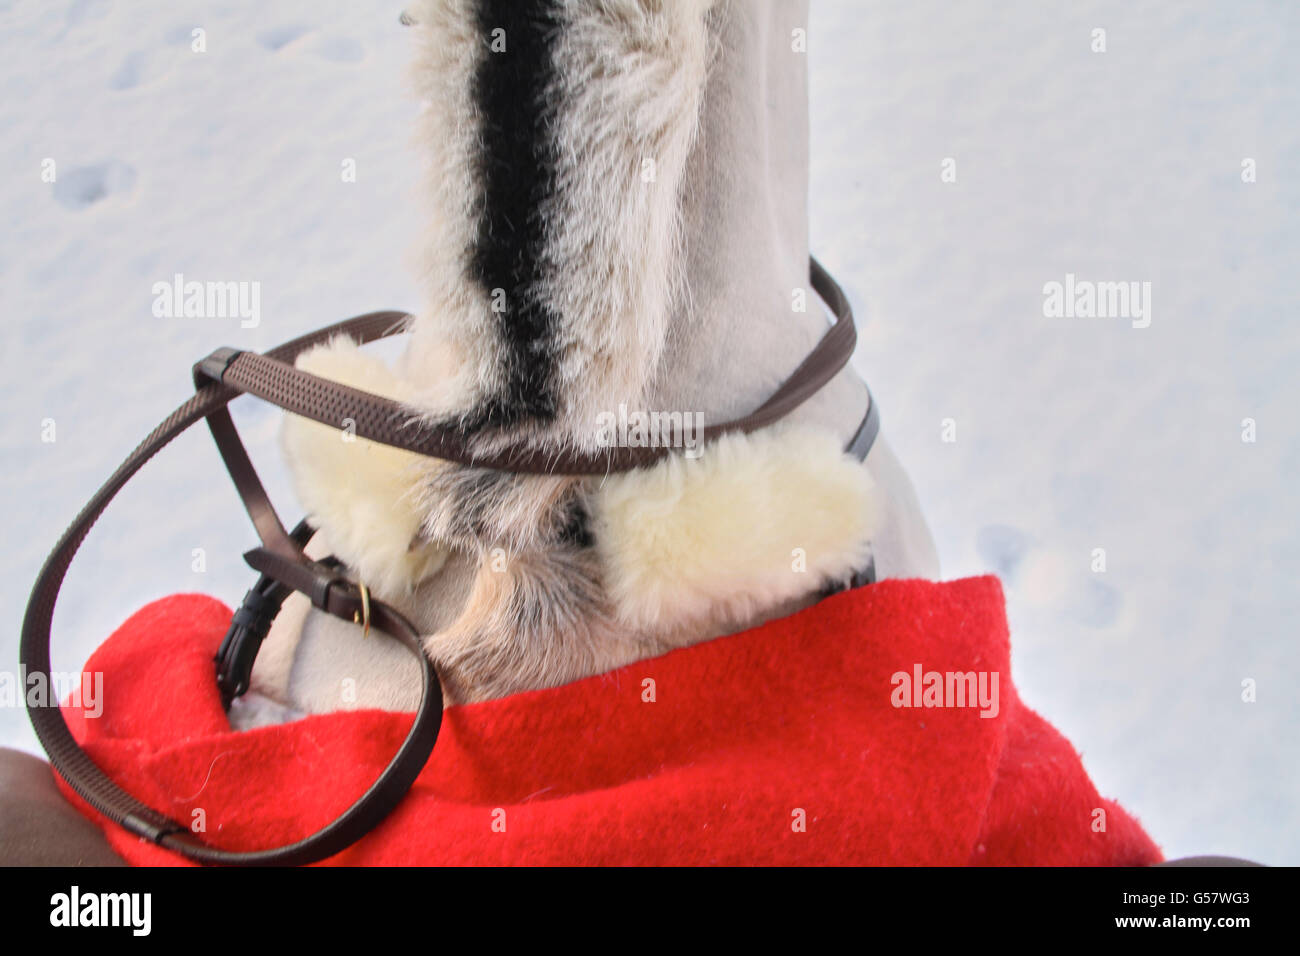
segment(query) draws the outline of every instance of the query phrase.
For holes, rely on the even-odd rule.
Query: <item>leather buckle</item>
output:
[[[233,616],[228,630],[215,657],[217,682],[223,705],[227,710],[235,698],[241,696],[249,689],[252,669],[261,646],[289,591],[264,576],[253,589],[249,590]]]

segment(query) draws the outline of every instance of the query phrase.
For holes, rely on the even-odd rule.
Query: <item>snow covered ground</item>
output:
[[[1288,479],[1299,472],[1300,256],[1300,7],[1286,2],[818,3],[811,16],[813,247],[852,291],[863,327],[857,361],[881,401],[886,431],[911,472],[939,542],[945,578],[995,570],[1008,587],[1016,680],[1023,696],[1072,739],[1100,788],[1136,812],[1168,854],[1223,853],[1300,864],[1300,656],[1293,641],[1300,612],[1300,519]],[[415,108],[402,82],[410,38],[396,23],[401,4],[238,0],[219,2],[0,1],[0,256],[4,541],[0,593],[11,629],[0,642],[0,670],[16,668],[18,627],[38,565],[77,509],[137,441],[190,391],[188,365],[222,343],[260,349],[347,314],[416,303],[409,255],[419,226],[409,131]],[[236,602],[252,578],[239,557],[252,535],[205,430],[194,430],[148,467],[120,497],[77,558],[55,617],[55,669],[72,670],[132,609],[164,592],[199,589]],[[155,318],[152,285],[173,277],[260,282],[261,322]],[[1150,282],[1149,319],[1045,317],[1043,286],[1083,280]],[[298,515],[274,446],[277,414],[245,398],[235,408],[251,450],[285,515]],[[38,750],[21,709],[0,709],[0,743]],[[191,51],[195,27],[205,30],[206,53]],[[1256,702],[1243,702],[1243,681],[1254,681]]]

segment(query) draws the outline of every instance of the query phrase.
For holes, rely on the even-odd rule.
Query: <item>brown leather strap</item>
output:
[[[625,471],[649,465],[678,451],[684,435],[667,436],[656,446],[603,448],[592,452],[518,444],[492,451],[473,450],[470,438],[452,427],[430,427],[417,421],[414,412],[396,401],[323,379],[294,367],[291,362],[298,352],[339,330],[356,336],[358,327],[343,323],[265,354],[221,349],[196,365],[195,371],[234,389],[253,394],[293,413],[339,429],[346,419],[354,423],[356,435],[387,445],[469,466],[528,474],[591,475]],[[747,416],[703,428],[698,440],[707,443],[732,432],[752,432],[777,422],[807,400],[844,368],[855,348],[856,336],[851,309],[840,287],[814,258],[809,262],[812,286],[833,310],[836,320],[809,355],[764,403]]]
[[[28,715],[52,765],[78,794],[101,813],[131,832],[204,863],[251,865],[298,865],[318,861],[348,848],[382,820],[404,797],[432,751],[441,723],[443,703],[440,681],[414,627],[399,613],[380,601],[369,601],[370,622],[400,641],[421,663],[422,700],[403,744],[375,783],[339,817],[318,832],[287,846],[249,852],[227,851],[201,842],[183,823],[172,820],[125,792],[99,769],[74,739],[59,707],[28,704]],[[26,674],[50,675],[50,627],[59,590],[74,555],[99,516],[124,485],[154,454],[202,418],[215,419],[214,433],[228,462],[235,461],[236,483],[269,550],[285,567],[280,569],[292,585],[319,597],[318,606],[349,621],[363,610],[362,593],[336,569],[307,558],[283,530],[232,428],[227,432],[226,404],[239,393],[220,385],[205,383],[133,451],[84,507],[60,539],[38,574],[23,622],[19,656]],[[364,331],[381,323],[391,325],[394,312],[360,317],[287,344],[286,351],[294,352],[344,326]]]

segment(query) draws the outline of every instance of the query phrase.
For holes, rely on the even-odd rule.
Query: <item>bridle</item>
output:
[[[521,474],[593,476],[648,467],[675,452],[673,441],[651,446],[602,448],[592,452],[519,444],[488,451],[474,450],[468,436],[453,427],[424,425],[401,403],[320,378],[293,367],[297,355],[342,333],[364,344],[402,331],[408,314],[385,310],[345,320],[292,340],[264,354],[221,347],[193,367],[195,394],[152,431],[97,491],[62,536],[37,575],[24,618],[19,657],[26,674],[49,680],[51,623],[56,599],[71,561],[96,520],[131,477],[166,444],[204,418],[262,543],[243,556],[261,576],[245,597],[216,656],[217,679],[225,706],[247,690],[257,652],[283,602],[294,590],[308,597],[315,607],[342,619],[381,629],[402,643],[420,661],[421,701],[403,743],[376,782],[341,815],[319,831],[289,845],[247,852],[224,850],[201,841],[185,826],[135,799],[105,775],[73,738],[59,706],[27,705],[28,715],[53,767],[85,802],[128,831],[201,863],[251,865],[300,865],[325,859],[355,843],[397,806],[424,767],[438,736],[443,710],[442,685],[414,627],[403,615],[348,578],[337,559],[314,560],[303,552],[313,532],[304,518],[290,533],[280,521],[237,433],[227,405],[240,394],[249,393],[294,413],[338,429],[348,419],[362,438],[466,466]],[[727,434],[752,432],[778,422],[827,384],[848,362],[857,340],[849,302],[834,279],[813,258],[810,263],[811,284],[835,315],[835,321],[807,357],[764,403],[747,416],[702,429],[701,441],[707,443]],[[879,431],[878,407],[869,394],[869,408],[845,452],[864,460]],[[870,565],[842,585],[850,588],[875,579]]]

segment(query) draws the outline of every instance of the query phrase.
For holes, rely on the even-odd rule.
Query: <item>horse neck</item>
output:
[[[826,314],[809,284],[807,58],[795,32],[806,29],[807,4],[762,2],[730,6],[716,24],[716,48],[703,98],[698,136],[686,165],[682,193],[684,295],[675,304],[659,373],[650,389],[656,407],[699,412],[712,423],[752,412],[784,380],[826,331]],[[865,389],[850,368],[790,417],[792,422],[830,427],[847,440],[866,407]]]
[[[545,305],[543,335],[527,346],[549,369],[556,414],[518,426],[543,442],[589,442],[595,420],[622,404],[646,410],[696,412],[708,423],[745,415],[771,394],[826,332],[827,317],[809,285],[807,206],[807,63],[795,33],[806,28],[806,4],[772,1],[700,3],[705,32],[685,23],[681,35],[654,46],[670,63],[670,90],[644,92],[619,77],[600,97],[561,82],[556,117],[571,136],[556,152],[555,192],[538,211],[543,230],[537,280],[524,275],[525,289],[505,288],[505,301]],[[581,480],[478,475],[432,466],[421,491],[431,539],[452,543],[456,553],[439,576],[421,587],[406,609],[430,637],[428,646],[457,698],[487,697],[579,677],[719,633],[717,622],[696,621],[688,632],[626,634],[603,613],[599,566],[562,531],[565,502],[584,493]],[[477,390],[495,388],[517,344],[510,314],[502,322],[484,307],[488,283],[463,261],[464,244],[484,241],[465,224],[474,213],[453,177],[436,183],[442,231],[428,269],[442,322],[415,327],[408,366],[416,377],[447,354],[467,385],[427,394],[429,407],[463,417]],[[847,440],[867,405],[862,383],[848,369],[790,417],[791,423],[823,425]],[[625,100],[637,108],[636,122],[657,131],[650,141],[614,157],[602,152],[629,134],[626,119],[601,111]],[[491,217],[492,241],[501,246],[522,216]],[[649,182],[627,175],[644,158],[656,160]],[[503,547],[512,556],[505,573],[492,573],[493,552]],[[428,143],[439,150],[457,131],[432,129]],[[555,57],[578,59],[561,37]],[[769,609],[749,621],[727,621],[730,628],[745,626],[775,612]],[[625,153],[642,146],[656,150],[649,158]],[[465,149],[483,149],[472,136]]]

